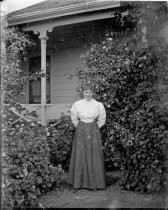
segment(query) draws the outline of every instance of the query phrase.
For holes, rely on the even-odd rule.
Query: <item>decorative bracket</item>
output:
[[[54,25],[47,23],[49,24],[45,23],[47,24],[39,24],[29,25],[25,27],[23,27],[23,31],[32,31],[35,33],[33,34],[37,34],[41,37],[47,37],[47,32],[51,33],[54,27]]]

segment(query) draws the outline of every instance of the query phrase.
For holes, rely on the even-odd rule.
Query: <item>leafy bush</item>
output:
[[[50,159],[51,163],[55,166],[58,166],[60,163],[64,169],[68,171],[70,161],[72,146],[75,132],[75,128],[71,121],[70,116],[68,115],[63,115],[57,120],[51,121],[50,125],[48,128],[48,135],[47,140],[49,144],[50,148]],[[105,139],[108,138],[108,131],[106,126],[104,126],[101,130],[101,135],[103,136],[102,143],[104,145],[106,145],[105,155],[105,159],[106,169],[114,168],[112,167],[114,166],[111,162],[111,157],[112,159],[111,152],[111,144],[107,145],[107,142],[105,142]],[[121,159],[117,156],[115,158],[118,162]]]
[[[54,122],[55,126],[51,127],[53,126],[48,127],[48,131],[49,133],[47,139],[48,143],[50,147],[50,159],[51,163],[55,166],[58,166],[58,164],[61,164],[64,169],[68,169],[70,161],[72,146],[74,136],[75,128],[71,121],[70,116],[66,115],[64,117],[64,115],[59,119],[50,123],[50,125],[53,125]]]
[[[48,145],[46,140],[47,134],[45,127],[39,125],[34,123],[30,124],[26,123],[17,123],[15,127],[7,130],[6,135],[5,145],[5,149],[2,154],[3,158],[2,160],[3,172],[3,198],[4,206],[15,207],[21,207],[26,206],[34,207],[38,206],[38,198],[41,194],[46,192],[50,190],[53,186],[57,185],[58,187],[62,172],[57,167],[53,167],[49,160],[50,154],[50,149]]]
[[[26,50],[34,44],[31,40],[29,36],[22,32],[17,28],[14,27],[6,28],[6,20],[4,20],[2,27],[2,54],[1,58],[2,68],[2,84],[1,88],[2,94],[2,118],[3,116],[2,125],[2,174],[3,182],[2,186],[3,202],[3,208],[6,209],[14,207],[34,207],[38,206],[38,196],[52,188],[55,184],[58,186],[62,172],[59,168],[53,166],[49,161],[50,155],[50,149],[46,140],[47,136],[47,132],[44,127],[41,127],[37,124],[22,123],[18,122],[14,124],[17,126],[12,126],[13,122],[18,119],[10,110],[14,108],[16,112],[20,113],[24,110],[28,113],[18,102],[18,96],[24,94],[25,85],[29,83],[30,80],[35,79],[40,75],[30,75],[24,72],[21,66],[21,61],[26,59]]]
[[[160,190],[165,181],[167,154],[166,150],[168,145],[166,140],[168,136],[168,113],[167,107],[168,97],[167,93],[168,63],[168,48],[164,41],[158,40],[153,44],[146,46],[131,33],[124,36],[120,36],[117,40],[110,36],[101,44],[93,45],[91,49],[84,58],[87,68],[78,70],[76,74],[80,83],[77,89],[79,98],[81,95],[83,86],[87,82],[95,85],[95,98],[104,104],[107,112],[107,119],[106,124],[101,130],[105,148],[105,159],[108,166],[119,167],[125,172],[122,179],[121,184],[125,189],[141,191],[143,192],[147,191]]]

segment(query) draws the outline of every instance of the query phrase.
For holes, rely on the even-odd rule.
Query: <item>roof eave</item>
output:
[[[22,24],[30,22],[32,22],[49,19],[53,18],[57,18],[66,16],[79,14],[82,13],[90,12],[98,10],[108,9],[121,6],[120,5],[120,1],[108,1],[104,2],[102,1],[98,2],[96,1],[92,1],[94,2],[85,3],[79,4],[81,5],[76,5],[68,6],[57,8],[46,10],[28,13],[14,16],[10,19],[8,20],[8,24],[9,26]]]

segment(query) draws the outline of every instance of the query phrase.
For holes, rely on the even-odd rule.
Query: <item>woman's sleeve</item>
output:
[[[73,104],[71,110],[71,120],[75,127],[77,127],[79,120],[79,119],[76,106],[77,105]]]
[[[103,104],[101,103],[99,103],[99,112],[98,119],[97,123],[99,128],[100,128],[105,124],[106,118],[106,112]]]

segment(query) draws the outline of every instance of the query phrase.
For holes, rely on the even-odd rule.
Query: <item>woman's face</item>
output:
[[[93,91],[89,89],[85,90],[84,89],[83,94],[85,99],[87,100],[91,100],[93,96]]]

